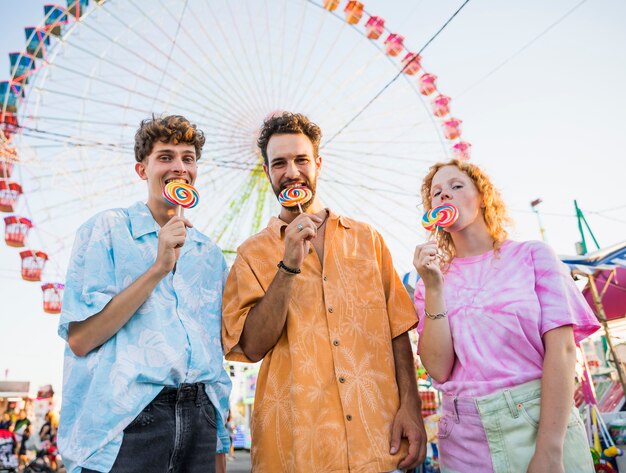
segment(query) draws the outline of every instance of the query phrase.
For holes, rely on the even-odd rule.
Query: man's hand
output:
[[[184,217],[174,216],[160,229],[158,237],[158,244],[157,257],[154,265],[157,270],[164,275],[172,271],[180,255],[180,249],[184,244],[186,237],[186,227],[194,226]]]
[[[215,465],[216,467],[215,472],[218,473],[226,473],[226,454],[224,453],[216,453],[215,460]]]
[[[409,443],[408,455],[398,464],[398,469],[408,469],[415,468],[425,460],[426,454],[426,443],[427,437],[421,413],[406,409],[401,406],[396,415],[392,427],[391,446],[390,453],[394,454],[398,452],[402,438],[406,438]]]
[[[289,224],[285,230],[285,253],[283,259],[284,264],[290,268],[299,269],[302,265],[310,249],[310,241],[317,236],[317,228],[324,220],[316,215],[303,213],[299,215]]]

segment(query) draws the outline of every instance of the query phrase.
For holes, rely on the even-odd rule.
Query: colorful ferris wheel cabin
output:
[[[418,54],[414,53],[407,53],[407,55],[403,58],[402,62],[403,66],[403,72],[408,75],[414,75],[420,71],[421,67],[421,58]]]
[[[337,8],[340,2],[339,0],[324,0],[323,6],[325,10],[331,11],[335,11]]]
[[[471,144],[467,142],[461,141],[452,146],[451,150],[454,159],[465,160],[469,160],[471,156]]]
[[[5,226],[5,241],[8,246],[15,247],[24,247],[29,230],[34,226],[28,218],[16,216],[9,216],[4,218]]]
[[[64,285],[59,283],[46,283],[41,286],[43,294],[43,309],[45,313],[52,314],[61,314]]]
[[[348,1],[344,10],[346,17],[346,22],[350,24],[358,24],[358,23],[362,17],[363,13],[364,7],[363,3],[356,1]]]
[[[0,179],[0,212],[13,212],[19,198],[22,193],[22,188],[20,184],[16,182],[5,180],[7,179]]]
[[[62,26],[68,23],[68,17],[65,11],[61,7],[54,5],[44,5],[45,22],[44,20],[45,30],[51,34],[56,36],[60,36],[62,31]]]
[[[384,19],[377,16],[371,16],[365,25],[367,38],[376,40],[381,36],[384,31],[384,27],[385,21]]]
[[[41,281],[41,277],[45,264],[48,259],[48,255],[41,251],[29,250],[25,250],[19,253],[22,260],[21,267],[21,278],[27,281]]]
[[[433,74],[429,73],[425,73],[419,78],[418,83],[419,90],[421,94],[427,96],[433,94],[437,89],[436,84],[437,76]]]
[[[451,101],[451,97],[439,94],[432,102],[432,110],[434,115],[438,117],[444,117],[450,113],[450,109],[449,105]]]
[[[446,139],[451,140],[455,140],[461,136],[461,131],[460,127],[462,120],[454,118],[450,118],[450,119],[443,122],[443,132]]]
[[[384,43],[385,45],[385,50],[387,54],[394,57],[399,55],[403,48],[404,37],[398,34],[392,33],[387,38]]]
[[[18,82],[22,84],[27,84],[29,76],[35,69],[35,60],[31,55],[14,52],[9,54],[10,72],[13,82]]]

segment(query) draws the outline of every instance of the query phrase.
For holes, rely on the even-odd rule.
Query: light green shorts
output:
[[[488,441],[495,473],[516,473],[525,472],[535,451],[541,399],[541,380],[535,380],[488,396],[476,398],[476,405],[482,421]],[[594,473],[594,468],[584,426],[576,408],[572,405],[564,442],[563,452],[565,473]]]

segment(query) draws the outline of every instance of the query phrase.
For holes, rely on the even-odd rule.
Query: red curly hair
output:
[[[431,166],[422,183],[421,190],[422,201],[425,211],[431,210],[431,189],[434,176],[444,166],[455,166],[472,180],[482,198],[483,205],[482,214],[490,235],[494,241],[494,248],[496,252],[509,235],[505,227],[511,223],[506,207],[500,193],[494,186],[491,180],[480,167],[467,161],[454,159],[446,162],[439,162]],[[443,231],[438,235],[440,248],[443,254],[442,267],[447,267],[457,253],[450,233]]]

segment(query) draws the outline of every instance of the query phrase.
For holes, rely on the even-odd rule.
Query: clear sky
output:
[[[453,99],[454,115],[462,119],[464,137],[473,144],[472,160],[486,168],[504,195],[515,223],[511,236],[517,239],[540,239],[536,217],[530,210],[529,202],[540,197],[543,201],[540,207],[548,241],[561,254],[574,254],[574,243],[579,240],[573,204],[576,198],[602,246],[626,240],[626,197],[625,193],[626,157],[624,141],[626,92],[626,55],[623,50],[626,40],[626,4],[619,0],[587,0],[560,22],[561,18],[582,2],[575,0],[514,2],[510,0],[472,0],[422,54],[424,66],[439,76],[439,89]],[[39,286],[20,281],[6,269],[16,257],[16,252],[0,248],[0,326],[3,332],[0,362],[0,376],[9,369],[9,379],[32,380],[33,387],[50,382],[60,390],[63,343],[56,334],[57,316],[42,315]],[[403,34],[408,42],[418,50],[460,6],[462,1],[390,0],[366,1],[366,9],[386,18],[389,27]],[[8,53],[24,48],[23,27],[37,25],[43,17],[43,0],[1,1],[3,23],[0,33],[0,79],[9,77]],[[70,237],[63,245],[72,246]]]

